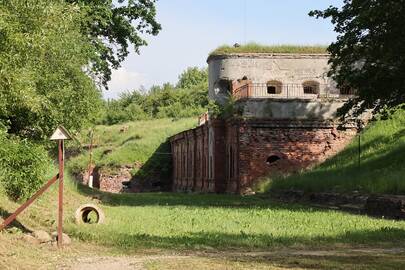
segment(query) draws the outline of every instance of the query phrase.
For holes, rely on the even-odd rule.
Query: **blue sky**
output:
[[[340,7],[344,0],[158,0],[157,5],[157,20],[162,26],[162,30],[157,37],[146,37],[149,45],[140,49],[142,54],[138,55],[132,52],[123,64],[121,68],[113,72],[112,80],[109,84],[110,90],[103,92],[105,98],[118,98],[119,93],[139,88],[142,84],[146,88],[166,82],[175,83],[180,73],[188,67],[193,66],[205,67],[206,59],[210,51],[221,45],[248,42],[252,41],[263,44],[328,44],[337,38],[332,25],[329,20],[317,19],[307,16],[309,11],[315,9],[324,9],[331,5]]]

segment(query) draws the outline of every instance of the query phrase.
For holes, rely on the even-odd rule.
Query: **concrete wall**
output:
[[[237,103],[238,110],[244,117],[253,118],[291,119],[316,119],[327,120],[336,118],[337,110],[344,105],[344,101],[340,100],[324,100],[316,99],[312,100],[292,99],[265,99],[249,99],[241,101]]]
[[[280,81],[284,84],[301,84],[307,81],[316,81],[322,86],[319,93],[322,93],[326,87],[334,88],[334,83],[327,75],[329,68],[328,62],[329,54],[231,54],[220,56],[210,56],[207,61],[209,65],[209,97],[220,102],[224,102],[229,94],[226,92],[225,81],[231,81],[241,79],[245,76],[254,83],[266,83],[272,80]]]

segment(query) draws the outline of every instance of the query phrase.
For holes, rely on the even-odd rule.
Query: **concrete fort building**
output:
[[[177,191],[218,192],[242,193],[249,189],[262,178],[268,176],[296,172],[323,161],[341,150],[356,133],[356,126],[339,122],[336,111],[353,95],[351,89],[337,89],[333,80],[327,76],[329,55],[323,52],[318,52],[314,46],[314,52],[308,53],[258,53],[214,52],[207,59],[209,67],[209,97],[221,106],[232,107],[232,113],[226,117],[214,117],[208,113],[199,118],[199,127],[179,133],[171,138],[173,165],[173,189]]]

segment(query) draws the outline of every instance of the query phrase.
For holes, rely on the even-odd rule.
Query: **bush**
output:
[[[39,189],[44,182],[44,177],[46,170],[49,165],[49,160],[47,153],[43,147],[25,140],[21,140],[16,138],[9,138],[4,134],[0,134],[0,169],[2,176],[0,180],[6,194],[13,200],[23,200],[29,198],[33,193]]]

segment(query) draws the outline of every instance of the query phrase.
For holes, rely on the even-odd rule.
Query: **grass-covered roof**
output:
[[[210,56],[217,55],[235,54],[242,53],[281,53],[304,54],[320,54],[327,53],[327,46],[321,45],[263,45],[255,43],[247,43],[249,44],[241,45],[237,47],[226,45],[221,46],[216,49],[210,53]]]

